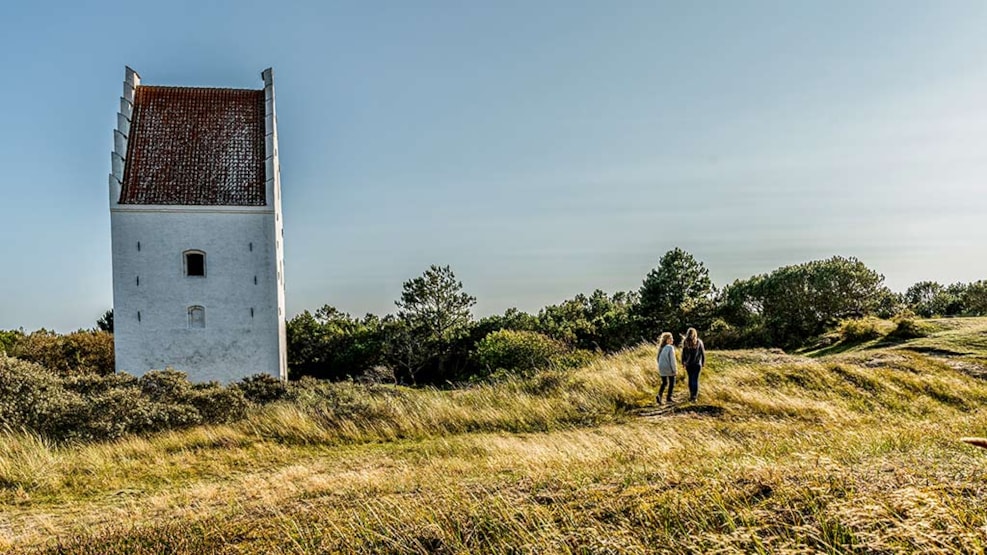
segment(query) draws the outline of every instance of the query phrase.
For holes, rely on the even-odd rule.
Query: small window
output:
[[[200,306],[192,306],[188,308],[188,327],[191,329],[200,329],[205,327],[205,320],[204,307]]]
[[[201,251],[187,251],[184,253],[185,265],[185,275],[193,277],[205,277],[205,253]]]

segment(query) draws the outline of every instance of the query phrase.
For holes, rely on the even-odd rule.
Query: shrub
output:
[[[37,364],[6,357],[1,357],[0,362],[0,421],[12,429],[22,428],[46,433],[51,427],[58,427],[61,415],[74,400],[65,395],[65,391],[57,375]]]
[[[57,441],[114,439],[127,434],[142,434],[187,427],[203,423],[225,423],[245,416],[247,402],[243,392],[235,387],[225,388],[215,382],[192,385],[183,373],[172,370],[151,372],[139,379],[126,374],[96,375],[61,375],[34,363],[7,357],[0,357],[0,422],[7,428],[29,431]]]
[[[182,373],[173,371],[148,373],[145,377],[138,378],[125,374],[116,374],[102,377],[94,376],[69,377],[63,380],[67,389],[80,395],[84,402],[83,406],[67,412],[61,420],[58,429],[50,430],[49,435],[56,439],[102,440],[117,438],[127,434],[144,434],[196,425],[205,421],[199,407],[192,402],[192,388]]]
[[[195,384],[187,399],[188,403],[197,410],[203,423],[225,423],[234,421],[244,417],[246,413],[247,401],[242,390],[233,387],[225,388],[215,382],[203,384]]]
[[[865,317],[858,319],[851,319],[842,321],[838,330],[840,339],[844,342],[849,343],[861,342],[875,339],[884,335],[883,330],[883,321],[874,317]]]
[[[62,378],[62,383],[65,388],[85,396],[94,396],[114,390],[125,388],[138,388],[138,378],[126,373],[114,373],[103,376],[87,374],[67,376]]]
[[[97,440],[115,439],[129,433],[139,433],[163,429],[151,416],[151,403],[141,396],[135,380],[132,384],[113,389],[105,389],[85,398],[85,402],[71,411],[66,412],[60,422],[58,429],[49,431],[48,435],[54,439]]]
[[[18,330],[0,330],[0,356],[4,356],[12,352],[12,350],[15,345],[24,335],[22,331]]]
[[[476,359],[489,376],[498,371],[526,375],[530,374],[537,369],[550,367],[555,363],[562,362],[568,350],[563,343],[536,332],[504,329],[492,332],[477,343]]]
[[[741,344],[741,330],[732,325],[722,318],[716,318],[712,322],[704,337],[704,343],[707,347],[718,348],[727,348],[737,346]]]
[[[281,380],[269,374],[256,374],[244,378],[231,386],[242,392],[246,400],[256,404],[266,404],[284,399],[288,393],[286,384]]]
[[[202,417],[196,408],[187,404],[148,401],[145,397],[140,407],[143,410],[133,413],[128,411],[121,415],[121,418],[131,417],[135,422],[142,422],[144,427],[134,432],[141,433],[147,433],[191,427],[202,423]]]
[[[101,331],[79,331],[62,335],[43,329],[18,337],[8,351],[8,355],[39,364],[55,372],[69,374],[91,373],[105,375],[113,373],[115,369],[112,334]]]
[[[147,373],[138,380],[143,394],[153,401],[164,402],[172,402],[187,398],[193,385],[188,381],[186,373],[169,368],[164,370],[154,370]]]
[[[367,384],[397,384],[396,374],[393,368],[385,365],[375,365],[358,376],[357,380],[362,383]]]
[[[895,319],[896,327],[886,337],[896,339],[913,339],[927,336],[931,331],[929,327],[916,319],[913,313],[908,312]]]

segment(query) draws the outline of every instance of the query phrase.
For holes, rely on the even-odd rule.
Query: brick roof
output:
[[[120,200],[121,204],[261,206],[266,205],[264,90],[137,86]]]

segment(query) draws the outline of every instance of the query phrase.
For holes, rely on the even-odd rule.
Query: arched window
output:
[[[203,306],[192,306],[188,308],[188,327],[191,329],[200,329],[205,327],[205,311]]]
[[[194,250],[190,250],[184,252],[184,257],[185,275],[195,277],[205,277],[206,275],[205,253],[202,251]]]

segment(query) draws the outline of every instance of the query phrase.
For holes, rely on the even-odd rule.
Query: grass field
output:
[[[343,384],[331,385],[332,410],[276,404],[256,410],[239,423],[98,444],[55,447],[23,433],[0,435],[0,551],[15,553],[769,553],[983,553],[987,544],[987,452],[958,441],[962,436],[987,436],[987,352],[987,319],[929,320],[930,336],[903,342],[877,340],[799,356],[772,351],[710,352],[699,401],[661,409],[654,406],[654,349],[647,346],[609,357],[569,374],[543,373],[529,380],[451,391]]]

